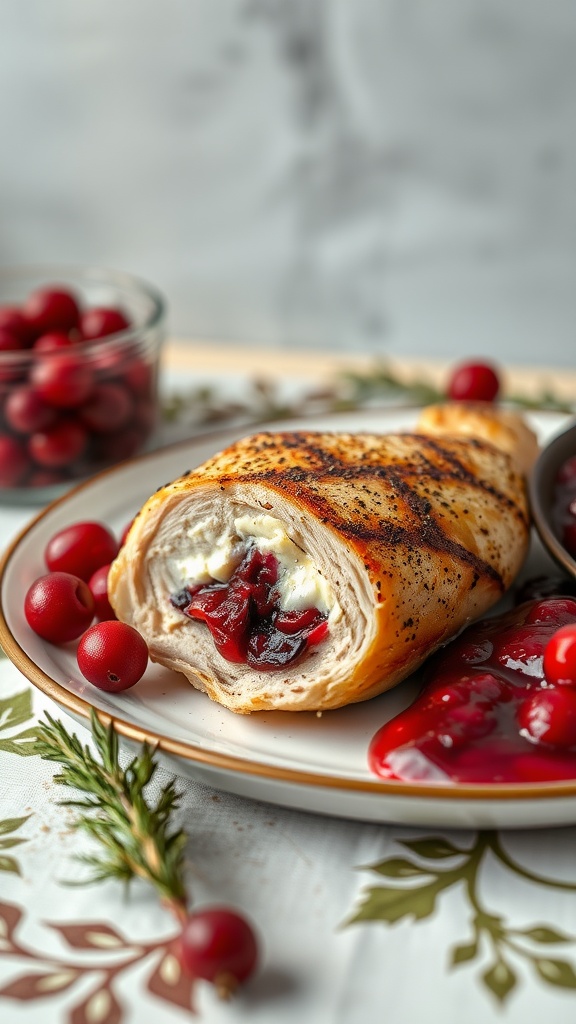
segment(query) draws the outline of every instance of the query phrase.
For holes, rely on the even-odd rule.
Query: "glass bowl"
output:
[[[43,266],[0,269],[0,502],[14,504],[46,503],[75,482],[149,448],[158,421],[158,381],[161,349],[165,332],[165,300],[154,287],[127,273],[89,267]]]
[[[576,580],[576,558],[568,549],[569,535],[566,528],[574,524],[574,536],[576,540],[576,422],[552,439],[540,453],[529,481],[530,501],[535,526],[546,549],[559,566],[572,578]]]

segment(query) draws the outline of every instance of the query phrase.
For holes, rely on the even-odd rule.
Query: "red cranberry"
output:
[[[547,623],[559,626],[576,621],[576,600],[569,597],[559,597],[540,601],[531,608],[528,613],[526,619],[526,624],[534,624]]]
[[[101,566],[90,578],[89,586],[94,598],[95,604],[95,613],[98,620],[103,621],[116,619],[116,615],[109,601],[108,594],[108,577],[110,564]]]
[[[194,978],[202,978],[214,984],[222,996],[228,996],[237,985],[247,980],[254,973],[258,958],[258,944],[253,929],[245,918],[225,907],[211,907],[191,913],[184,923],[178,945],[179,959],[184,970]]]
[[[15,352],[26,348],[25,342],[19,336],[5,328],[0,328],[0,352]]]
[[[0,435],[0,487],[14,487],[22,482],[30,465],[24,446],[19,440],[5,435]]]
[[[42,638],[54,644],[61,644],[77,639],[89,626],[94,614],[94,600],[87,584],[75,576],[68,573],[59,572],[46,575],[36,580],[29,589],[26,596],[24,610],[28,624]]]
[[[0,329],[8,331],[9,333],[18,337],[22,343],[22,347],[28,347],[32,339],[32,333],[29,325],[19,309],[14,306],[0,306]]]
[[[88,398],[93,386],[92,374],[88,366],[74,354],[68,353],[56,353],[40,360],[33,368],[31,375],[31,381],[46,402],[58,408],[71,408],[79,406]]]
[[[42,287],[30,294],[23,307],[24,317],[37,336],[56,330],[68,331],[78,326],[80,313],[77,301],[69,289],[59,286]]]
[[[112,383],[103,383],[96,386],[90,398],[84,403],[80,411],[80,418],[89,431],[100,433],[114,433],[126,424],[130,418],[133,407],[133,402],[125,388],[118,384]]]
[[[140,634],[132,626],[115,620],[98,623],[91,627],[82,637],[78,645],[77,658],[80,670],[87,680],[100,689],[110,692],[119,692],[136,684],[145,672],[148,660],[148,648]]]
[[[138,358],[131,361],[127,366],[124,372],[124,381],[136,396],[147,398],[152,394],[152,372],[151,367],[142,359]]]
[[[576,745],[576,691],[570,688],[561,687],[557,689],[545,689],[537,690],[523,702],[518,711],[518,722],[521,728],[533,741],[546,743],[562,748]]]
[[[500,383],[498,375],[493,367],[487,363],[468,362],[456,367],[449,381],[448,388],[448,394],[451,400],[477,401],[494,401],[500,389]]]
[[[100,568],[109,564],[117,555],[119,546],[114,536],[108,528],[101,523],[94,521],[83,521],[69,526],[58,532],[49,540],[44,553],[46,565],[52,571],[62,571],[72,573],[86,581]]]
[[[103,337],[119,333],[127,329],[131,326],[129,321],[122,311],[113,308],[101,307],[95,307],[84,312],[81,318],[80,325],[81,334],[85,340],[96,340]]]
[[[40,353],[48,353],[63,349],[67,349],[74,345],[72,338],[68,333],[54,331],[49,333],[41,335],[33,344],[33,351]]]
[[[7,424],[17,432],[27,434],[42,430],[50,426],[56,421],[57,415],[56,411],[44,402],[40,395],[34,388],[24,385],[13,390],[6,400],[4,413]]]
[[[58,422],[53,426],[33,434],[29,440],[29,451],[34,460],[41,466],[49,468],[59,468],[67,466],[80,458],[86,447],[88,439],[86,432],[75,420],[66,420]]]
[[[544,670],[546,679],[549,683],[576,686],[576,623],[564,625],[552,635],[544,651]]]

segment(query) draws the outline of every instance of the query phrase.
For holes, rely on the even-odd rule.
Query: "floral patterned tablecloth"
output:
[[[182,777],[177,783],[183,795],[179,817],[188,831],[189,884],[195,903],[231,902],[250,916],[262,936],[263,954],[259,974],[227,1004],[219,1002],[207,985],[192,986],[181,974],[170,947],[175,927],[151,890],[136,883],[128,894],[115,882],[96,886],[77,885],[87,873],[75,856],[89,851],[90,842],[72,828],[72,811],[57,804],[63,793],[52,781],[54,767],[32,753],[35,724],[45,710],[55,711],[48,698],[34,692],[8,660],[0,662],[0,1018],[3,1023],[131,1024],[177,1024],[191,1018],[193,1006],[200,1020],[271,1024],[360,1024],[376,1018],[403,1024],[422,1019],[481,1024],[493,1019],[518,1024],[544,1019],[570,1024],[576,1011],[576,828],[511,833],[426,831],[344,821],[291,811],[217,792]],[[155,785],[166,783],[167,775],[161,768]],[[85,742],[89,731],[74,726]]]
[[[153,892],[138,882],[127,893],[114,881],[96,887],[82,884],[87,872],[77,856],[90,851],[90,838],[73,829],[73,811],[58,804],[64,793],[53,781],[55,766],[33,753],[35,728],[45,711],[63,717],[47,697],[34,690],[8,659],[0,659],[0,1020],[6,1024],[177,1024],[186,1020],[275,1024],[364,1024],[369,1021],[406,1024],[423,1019],[444,1024],[482,1024],[494,1020],[525,1024],[551,1018],[557,1024],[573,1024],[576,1013],[576,827],[517,832],[422,830],[347,821],[288,810],[212,790],[184,776],[176,781],[182,796],[178,816],[188,833],[188,882],[194,904],[230,902],[251,917],[261,937],[263,949],[259,973],[229,1002],[221,1002],[206,984],[192,985],[181,973],[171,948],[176,926]],[[6,544],[30,511],[0,508],[0,535]],[[153,785],[164,786],[169,775],[161,767]],[[89,730],[67,721],[86,743]]]

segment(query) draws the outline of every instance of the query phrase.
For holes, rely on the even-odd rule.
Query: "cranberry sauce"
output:
[[[369,745],[369,766],[381,778],[472,783],[527,782],[576,778],[576,685],[553,685],[544,677],[544,652],[550,638],[562,626],[576,623],[576,601],[568,596],[527,602],[502,615],[472,625],[430,661],[424,688],[414,703],[379,730]]]
[[[171,597],[171,603],[188,617],[204,621],[209,628],[217,650],[228,661],[247,664],[262,671],[278,669],[292,663],[308,649],[324,640],[328,634],[327,616],[314,607],[299,611],[283,611],[280,606],[280,596],[276,585],[278,581],[278,562],[274,554],[261,552],[253,547],[248,552],[227,583],[214,582],[185,588]]]
[[[576,456],[572,456],[561,466],[556,478],[554,488],[554,500],[553,517],[556,529],[563,545],[572,557],[576,559]]]

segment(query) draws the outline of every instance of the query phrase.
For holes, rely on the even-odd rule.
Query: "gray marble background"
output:
[[[576,315],[576,5],[568,0],[69,0],[2,0],[0,7],[0,264],[58,261],[102,264],[136,272],[159,284],[169,299],[173,334],[255,342],[269,347],[296,346],[457,358],[472,355],[539,364],[573,365]]]

